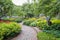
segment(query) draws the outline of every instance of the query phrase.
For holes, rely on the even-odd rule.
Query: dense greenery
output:
[[[0,14],[1,16],[0,17],[4,16],[8,16],[6,15],[11,16],[19,16],[23,18],[36,17],[40,17],[38,16],[42,13],[46,15],[47,16],[56,17],[57,15],[57,18],[60,18],[60,11],[59,13],[60,8],[59,5],[60,7],[59,3],[60,5],[60,0],[39,0],[35,1],[37,0],[32,0],[33,2],[34,3],[30,3],[28,0],[28,3],[21,5],[23,6],[19,6],[13,5],[13,4],[11,0],[1,0],[0,3],[1,7],[0,8]]]
[[[56,19],[51,19],[52,25],[50,27],[48,24],[46,20],[47,19],[39,18],[30,18],[24,21],[25,26],[26,25],[31,26],[39,27],[39,28],[44,30],[45,29],[50,29],[48,30],[54,29],[52,30],[56,29],[54,30],[59,30],[60,26],[60,20]]]
[[[0,0],[0,18],[4,16],[10,15],[9,16],[12,14],[13,4],[11,1],[12,0]]]
[[[57,19],[54,19],[55,18],[51,19],[52,25],[50,26],[48,24],[46,20],[46,19],[43,18],[29,18],[29,19],[27,19],[26,21],[24,21],[24,23],[25,25],[32,26],[32,27],[38,27],[40,30],[42,30],[43,33],[40,32],[40,33],[38,33],[38,38],[39,40],[58,40],[60,38],[60,20]],[[53,36],[50,36],[50,35],[53,35]],[[47,38],[48,36],[49,38]],[[43,37],[43,36],[45,36]],[[33,19],[34,19],[34,20]],[[43,35],[44,34],[44,35]],[[49,36],[48,35],[49,35]],[[44,39],[43,38],[44,38]],[[57,38],[57,39],[56,39]]]
[[[4,39],[12,37],[21,32],[21,26],[18,24],[14,22],[11,22],[7,23],[4,22],[0,23],[0,40],[4,40],[2,39],[6,38]]]
[[[25,17],[37,17],[42,13],[46,15],[47,16],[56,17],[58,14],[58,18],[60,14],[59,10],[60,12],[60,7],[59,3],[60,5],[60,0],[39,0],[35,1],[37,0],[31,0],[35,3],[31,3],[28,1],[29,2],[21,6],[17,7],[16,5],[16,8],[19,8],[17,9],[16,10],[15,13],[17,13],[17,11],[18,10],[18,14],[20,15],[20,14]]]
[[[14,18],[10,17],[10,18],[3,17],[3,20],[6,21],[17,22],[18,23],[23,21],[23,18],[17,17],[18,18]]]
[[[31,18],[27,19],[22,23],[29,26],[30,24],[31,23],[37,19],[35,18]]]
[[[38,38],[38,40],[60,40],[60,38],[56,38],[54,35],[46,33],[47,32],[39,32],[37,36]]]
[[[22,6],[16,6],[16,5],[13,5],[12,1],[11,0],[0,0],[0,19],[3,17],[7,16],[6,17],[9,16],[9,18],[3,18],[3,20],[4,20],[2,24],[2,20],[0,20],[0,40],[3,40],[5,37],[11,37],[14,36],[14,34],[19,33],[21,31],[21,29],[17,23],[14,23],[14,22],[7,22],[7,21],[15,21],[15,22],[20,22],[20,20],[22,20],[25,19],[25,21],[23,21],[24,23],[22,23],[29,26],[34,26],[37,27],[43,31],[42,33],[38,33],[38,40],[60,40],[60,0],[38,0],[36,1],[36,0],[32,0],[33,1],[33,3],[30,3],[29,0],[28,0],[28,3],[23,4]],[[46,16],[50,16],[52,19],[50,20],[52,22],[52,25],[49,26],[47,23],[47,21],[46,21]],[[40,14],[44,14],[45,16],[44,18],[42,18],[40,17]],[[12,18],[12,16],[20,16],[18,18]],[[6,21],[6,23],[4,23],[4,21]],[[59,18],[59,19],[56,19],[56,18]],[[48,36],[49,38],[47,38]],[[53,18],[53,17],[55,17]],[[30,18],[28,19],[28,18]],[[25,18],[26,18],[26,19]],[[54,18],[55,18],[55,19]],[[7,20],[7,21],[6,20]],[[43,37],[44,36],[44,37]],[[44,38],[44,39],[43,39]]]
[[[39,0],[35,1],[37,0],[32,0],[33,2],[34,3],[30,3],[28,0],[28,3],[24,4],[21,6],[17,6],[13,5],[12,1],[10,0],[1,0],[0,3],[0,7],[1,5],[0,10],[0,15],[3,16],[1,15],[6,16],[6,14],[10,16],[12,15],[17,16],[24,17],[22,18],[31,17],[40,17],[38,16],[42,13],[46,15],[47,16],[48,15],[52,17],[58,16],[59,18],[60,14],[60,11],[59,13],[60,9],[60,5],[58,4],[60,4],[60,0]]]

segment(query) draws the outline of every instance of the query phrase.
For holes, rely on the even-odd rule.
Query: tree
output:
[[[60,5],[60,0],[39,0],[39,4],[40,10],[41,12],[39,13],[43,13],[50,16],[56,16],[59,12],[60,7],[59,3]]]
[[[19,6],[19,7],[15,9],[15,13],[16,13],[21,16],[22,15],[28,17],[38,17],[40,13],[41,14],[42,13],[46,15],[47,16],[56,17],[54,16],[60,15],[60,7],[59,3],[60,5],[60,0],[33,0],[33,3],[30,3],[29,0],[27,1],[29,2],[21,6]],[[17,11],[18,11],[18,12],[17,13]]]
[[[12,0],[0,0],[0,18],[4,16],[6,16],[10,14],[12,14],[13,4],[11,1]]]

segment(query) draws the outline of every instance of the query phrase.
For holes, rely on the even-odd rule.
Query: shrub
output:
[[[37,21],[33,22],[29,25],[35,27],[37,26],[37,22],[35,22]]]
[[[50,34],[43,32],[39,32],[37,35],[38,40],[60,40],[60,39],[55,37],[51,34]]]
[[[43,32],[45,32],[49,34],[51,34],[58,38],[60,38],[60,31],[58,30],[43,30]]]
[[[3,18],[3,20],[7,20],[12,21],[16,19],[14,18]]]
[[[47,28],[49,30],[60,30],[60,24],[59,24],[56,23],[52,25]]]
[[[36,27],[34,26],[38,27],[43,30],[60,30],[60,20],[54,19],[56,20],[52,19],[54,20],[51,20],[52,24],[51,26],[48,25],[46,19],[43,20],[39,18],[39,19],[30,18],[30,19],[24,21],[24,24],[29,26],[33,26]]]
[[[23,24],[26,25],[28,25],[29,26],[31,22],[34,22],[30,20],[25,20]]]
[[[37,24],[37,25],[39,28],[44,30],[45,29],[50,30],[54,29],[55,30],[60,30],[60,20],[51,20],[52,24],[51,26],[48,25],[46,21],[47,20],[41,20],[39,21],[38,19]]]
[[[14,22],[22,22],[23,19],[19,17],[17,18],[3,18],[3,20],[8,21],[8,20]]]
[[[43,32],[37,34],[39,35],[37,36],[38,38],[38,40],[60,40],[60,20],[51,20],[52,24],[51,26],[47,25],[47,22],[44,22],[43,20],[41,21],[42,20],[38,21],[37,25],[39,28],[43,30]]]
[[[37,19],[35,23],[37,27],[41,28],[39,29],[43,29],[47,28],[48,25],[47,24],[46,20]]]
[[[9,22],[11,23],[0,23],[0,40],[3,40],[5,38],[12,37],[19,33],[20,33],[21,29],[21,26],[18,24],[14,22]]]
[[[17,18],[14,20],[13,21],[18,23],[23,21],[23,19],[21,18]]]
[[[56,19],[52,20],[51,19],[52,23],[60,23],[60,20]]]
[[[29,18],[29,19],[24,21],[23,24],[30,26],[30,24],[36,20],[36,18]]]

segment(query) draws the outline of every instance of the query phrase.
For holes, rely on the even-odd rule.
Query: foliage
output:
[[[0,40],[4,40],[2,39],[12,37],[21,32],[21,26],[18,24],[14,22],[9,22],[11,23],[0,23]]]
[[[11,1],[12,0],[0,0],[0,17],[1,17],[9,15],[10,16],[12,14],[13,4]]]
[[[24,18],[29,17],[40,17],[38,16],[42,13],[46,15],[46,16],[50,15],[48,16],[54,17],[58,15],[60,15],[60,11],[59,13],[60,8],[59,5],[60,7],[59,3],[60,5],[60,0],[39,0],[35,1],[37,0],[32,0],[33,2],[34,3],[30,3],[28,0],[28,3],[26,3],[21,6],[17,6],[13,5],[14,4],[10,1],[12,0],[1,0],[0,3],[1,7],[0,10],[0,12],[1,10],[0,15],[6,15],[6,14],[10,16],[13,15],[20,16]]]
[[[49,25],[47,29],[50,30],[60,30],[60,24],[54,23],[56,24],[52,24],[50,27]]]
[[[7,18],[6,17],[2,19],[6,21],[8,20],[14,22],[22,22],[23,18],[17,17],[19,18],[11,18],[13,17]]]
[[[23,24],[28,25],[29,26],[32,22],[36,20],[36,18],[30,18],[27,20],[25,20]]]
[[[44,20],[40,21],[42,20],[38,21],[37,25],[40,29],[44,29],[53,30],[51,29],[55,30],[59,30],[60,25],[60,21],[59,23],[60,20],[56,20],[55,18],[55,20],[51,20],[52,24],[51,26],[47,25],[47,22]]]
[[[59,13],[60,9],[60,5],[58,4],[60,4],[60,0],[39,0],[35,1],[37,0],[32,0],[33,2],[34,3],[27,2],[29,3],[26,3],[21,6],[19,6],[17,10],[19,11],[17,12],[16,10],[16,13],[21,14],[23,14],[23,16],[28,17],[38,17],[40,13],[41,14],[42,13],[46,15],[46,16],[50,15],[48,16],[54,17],[58,15],[59,15],[60,15],[60,11]],[[20,9],[22,10],[19,10]],[[60,17],[60,16],[59,16],[59,17]]]
[[[23,18],[16,18],[16,19],[12,21],[19,23],[23,21]]]
[[[60,40],[60,20],[54,19],[50,21],[52,22],[52,25],[51,26],[47,25],[46,21],[45,22],[42,20],[43,22],[41,23],[41,20],[40,23],[38,23],[39,25],[38,26],[39,28],[42,29],[43,33],[40,32],[40,33],[38,33],[38,40]],[[51,35],[53,35],[53,37]],[[49,35],[48,34],[49,34]],[[48,38],[49,37],[49,38]],[[53,38],[54,37],[54,38]],[[43,39],[44,38],[44,39]]]
[[[43,32],[47,32],[46,33],[54,35],[54,37],[59,38],[60,38],[60,31],[58,30],[43,30]]]
[[[35,21],[31,23],[30,26],[35,27],[37,26],[37,22]]]
[[[37,36],[38,40],[60,40],[60,39],[55,37],[51,34],[49,34],[45,32],[39,32]]]
[[[60,20],[58,19],[54,19],[50,21],[52,21],[52,23],[56,23],[59,24],[60,22]]]
[[[37,19],[34,20],[31,18],[26,20],[25,19],[24,24],[27,25],[37,27],[38,27],[43,30],[46,30],[44,29],[49,30],[60,30],[60,20],[55,19],[51,20],[52,24],[51,26],[48,25],[46,20],[44,19],[45,20],[38,18],[40,19],[35,20]]]

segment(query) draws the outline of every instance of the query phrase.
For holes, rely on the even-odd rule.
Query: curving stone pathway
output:
[[[29,27],[21,24],[22,26],[22,32],[16,37],[11,40],[37,40],[37,33],[35,29],[36,28]]]

